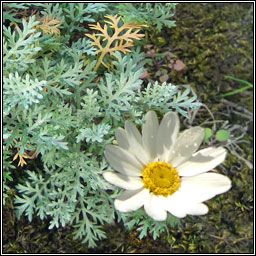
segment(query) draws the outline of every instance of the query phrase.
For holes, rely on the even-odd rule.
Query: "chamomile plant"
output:
[[[198,127],[188,130],[178,137],[179,123],[177,113],[188,118],[188,111],[201,106],[195,95],[191,96],[189,88],[185,90],[174,84],[156,82],[143,84],[141,77],[144,72],[145,56],[136,42],[143,40],[143,25],[160,27],[175,25],[170,20],[169,11],[174,9],[173,5],[149,4],[139,4],[138,15],[144,14],[142,23],[135,24],[136,16],[129,20],[123,7],[105,3],[4,3],[3,42],[3,167],[4,199],[8,198],[8,193],[15,178],[15,195],[13,199],[17,218],[25,215],[30,222],[37,217],[42,220],[49,219],[49,229],[68,226],[73,227],[74,239],[80,239],[90,247],[95,247],[97,241],[107,237],[102,227],[117,217],[117,222],[123,220],[128,229],[136,228],[140,233],[140,238],[152,233],[154,240],[166,229],[166,223],[174,225],[183,217],[188,214],[198,215],[207,213],[208,207],[202,203],[218,194],[223,193],[230,188],[230,179],[220,174],[214,174],[207,172],[225,159],[226,151],[222,148],[211,148],[197,151],[204,136],[203,129]],[[131,122],[142,127],[142,137]],[[163,118],[159,126],[156,113]],[[147,14],[150,9],[154,14],[151,18]],[[118,145],[112,145],[116,135]],[[184,200],[188,194],[191,201]],[[126,189],[121,194],[119,187]],[[176,202],[182,199],[181,206]],[[200,188],[205,192],[201,195]]]

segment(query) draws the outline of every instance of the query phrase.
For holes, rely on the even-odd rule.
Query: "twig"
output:
[[[253,116],[253,113],[248,110],[247,109],[240,106],[235,103],[229,101],[225,99],[221,99],[221,102],[232,107],[233,107],[239,111],[240,111],[240,112],[236,112],[236,114],[241,115],[242,115],[241,113],[241,111],[242,111],[248,115],[249,116],[243,115],[243,117],[245,117],[250,120],[252,120]]]

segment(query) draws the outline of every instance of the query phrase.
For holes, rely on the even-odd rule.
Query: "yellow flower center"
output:
[[[180,178],[176,169],[177,168],[173,168],[171,164],[161,161],[157,161],[155,162],[151,162],[146,165],[142,172],[142,180],[145,188],[149,189],[150,191],[151,192],[157,195],[161,195],[166,196],[173,194],[179,188],[180,184]]]

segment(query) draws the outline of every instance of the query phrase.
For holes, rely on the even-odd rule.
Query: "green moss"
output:
[[[185,63],[186,67],[181,73],[167,67],[167,63],[161,63],[161,66],[156,68],[168,69],[169,81],[175,84],[190,84],[197,92],[203,102],[207,102],[209,98],[213,98],[218,93],[230,90],[233,83],[224,78],[225,75],[231,75],[252,82],[253,80],[253,44],[252,37],[253,33],[252,10],[252,4],[236,3],[227,4],[219,3],[195,4],[186,3],[177,5],[176,14],[176,22],[177,26],[162,32],[161,37],[165,32],[165,37],[168,37],[166,48],[162,47],[161,52],[167,50],[174,54]],[[158,50],[158,45],[154,47]]]

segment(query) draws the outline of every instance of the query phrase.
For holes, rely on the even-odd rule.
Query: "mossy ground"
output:
[[[240,85],[223,77],[227,74],[253,83],[253,3],[180,3],[177,7],[175,19],[177,26],[157,34],[153,33],[148,38],[157,53],[171,52],[176,59],[180,59],[185,65],[184,69],[178,71],[168,66],[170,60],[166,57],[148,67],[149,79],[157,80],[161,74],[166,74],[165,79],[169,82],[179,85],[188,84],[195,90],[201,102],[205,103],[212,112],[217,120],[227,120],[232,125],[239,125],[249,129],[239,145],[241,149],[241,156],[249,161],[252,161],[253,146],[252,129],[253,131],[252,121],[241,115],[243,111],[253,111],[253,102],[252,91],[245,91],[239,94],[222,99],[215,96],[220,93],[235,89]],[[72,239],[72,227],[48,230],[48,221],[42,221],[35,217],[30,224],[24,215],[19,221],[15,218],[11,195],[3,209],[3,253],[171,253],[253,253],[253,170],[248,167],[246,163],[233,154],[229,153],[224,165],[218,170],[232,179],[232,189],[228,192],[212,199],[207,202],[210,210],[207,215],[198,217],[187,217],[181,220],[181,224],[167,234],[162,234],[160,238],[154,240],[150,236],[140,241],[135,231],[125,231],[123,225],[105,225],[107,239],[100,241],[95,249],[88,249],[87,245]],[[207,117],[207,111],[201,111],[198,115],[199,123]]]

